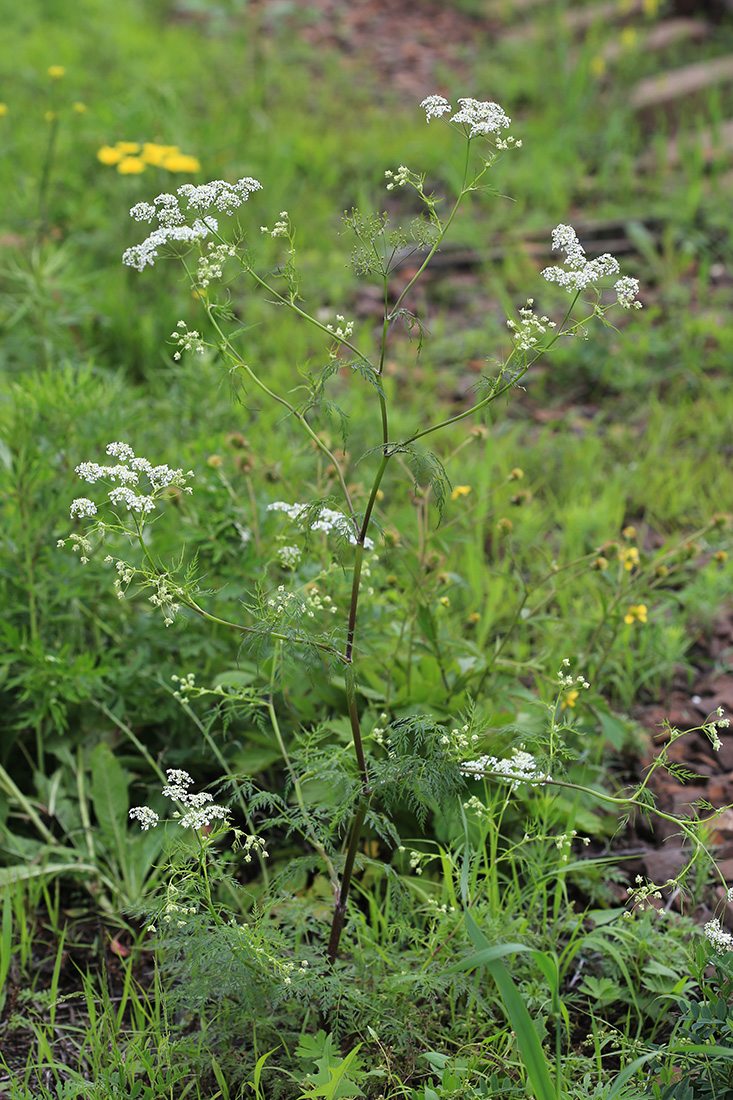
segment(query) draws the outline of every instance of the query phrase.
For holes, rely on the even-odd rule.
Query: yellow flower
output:
[[[7,115],[8,111],[8,107],[4,102],[0,102],[0,117]]]
[[[66,73],[65,67],[58,65],[53,65],[48,68],[47,72],[49,77],[54,80],[62,79]]]
[[[195,156],[178,153],[169,155],[163,160],[162,165],[165,169],[171,172],[194,173],[200,171],[201,166],[199,161]]]
[[[215,468],[220,468],[223,464],[223,459],[217,454],[210,454],[206,460],[208,466]]]
[[[624,617],[624,621],[627,625],[631,625],[636,621],[643,623],[647,623],[647,606],[643,604],[641,605],[631,605]]]
[[[481,616],[477,612],[473,612],[468,616],[467,623],[468,625],[473,626],[477,624],[480,620]]]
[[[628,50],[633,48],[637,41],[638,36],[636,28],[630,26],[622,29],[620,36],[620,38],[623,49]]]
[[[446,607],[450,607],[450,600],[448,597],[444,596],[440,598],[439,602],[442,606]]]
[[[715,561],[722,565],[728,560],[728,553],[724,550],[721,549],[715,553],[714,558]]]
[[[76,114],[82,114],[87,113],[88,110],[87,105],[80,101],[73,102],[72,109]]]
[[[565,710],[567,707],[574,708],[577,699],[579,695],[579,690],[573,689],[566,692],[561,703],[561,710]]]
[[[49,123],[54,122],[57,118],[57,112],[49,110],[44,113],[44,120]]]
[[[145,163],[138,157],[130,156],[126,156],[117,164],[117,171],[121,174],[138,174],[145,171]]]
[[[471,486],[464,485],[460,485],[455,487],[451,494],[451,500],[455,500],[461,497],[469,495],[472,490]]]
[[[510,472],[508,476],[510,480],[520,480],[524,478],[524,471],[518,467],[514,467]]]
[[[640,563],[639,552],[636,547],[619,548],[619,559],[624,565],[625,570],[630,571]]]
[[[591,73],[598,78],[602,77],[605,73],[606,69],[606,61],[602,55],[598,54],[593,57],[590,64]]]
[[[119,163],[123,157],[121,151],[108,145],[100,147],[97,153],[97,158],[102,164],[109,165],[114,165]]]
[[[165,158],[169,153],[171,147],[148,142],[143,144],[141,156],[145,163],[157,167],[161,166]]]
[[[625,539],[630,540],[636,539],[637,535],[636,528],[632,525],[627,525],[622,531],[622,535]]]
[[[140,145],[136,142],[118,141],[116,144],[116,148],[124,155],[137,155],[140,151]]]

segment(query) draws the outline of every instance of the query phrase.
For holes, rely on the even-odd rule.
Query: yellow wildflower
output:
[[[88,110],[87,105],[80,101],[73,102],[72,109],[76,114],[82,114],[87,113]]]
[[[140,144],[136,142],[118,141],[116,144],[116,148],[124,155],[137,155],[140,151]]]
[[[223,460],[221,456],[217,454],[210,454],[206,460],[207,465],[213,468],[220,468],[223,464]]]
[[[109,145],[103,145],[97,152],[97,158],[102,164],[109,165],[113,165],[117,164],[123,159],[123,155],[121,151]]]
[[[66,72],[65,67],[58,65],[53,65],[48,68],[47,72],[49,77],[54,80],[61,79],[65,76]]]
[[[201,166],[199,161],[195,156],[178,153],[169,155],[163,160],[162,164],[165,169],[172,172],[193,173],[200,171]]]
[[[472,490],[472,487],[467,485],[460,485],[455,487],[451,494],[451,500],[455,500],[461,497],[468,496]]]
[[[44,120],[49,123],[54,122],[57,118],[57,112],[51,110],[47,110],[44,114]]]
[[[561,710],[565,710],[567,707],[574,708],[580,691],[573,689],[566,692],[561,702]]]
[[[591,59],[590,68],[593,75],[598,78],[602,77],[606,71],[606,62],[603,56],[598,54]]]
[[[715,561],[722,565],[728,560],[728,553],[724,550],[721,549],[715,553],[714,558]]]
[[[450,599],[446,596],[444,596],[440,598],[439,602],[442,606],[446,607],[450,607]]]
[[[636,28],[630,26],[622,29],[620,36],[620,38],[623,49],[628,50],[634,47],[637,41],[638,36]]]
[[[7,115],[8,111],[7,103],[0,102],[0,117]]]
[[[139,157],[131,156],[126,156],[117,164],[117,171],[121,174],[138,174],[145,171],[145,164]]]
[[[637,533],[636,528],[632,525],[627,525],[622,531],[622,535],[625,539],[629,540],[633,540],[637,538]]]
[[[624,617],[624,621],[627,625],[631,625],[636,621],[643,623],[647,623],[647,606],[643,604],[639,605],[630,605],[629,609]]]
[[[157,144],[157,143],[148,142],[143,144],[141,156],[145,163],[157,167],[162,166],[166,157],[179,151],[177,147]]]
[[[623,563],[625,570],[630,571],[640,563],[639,552],[636,547],[619,548],[619,560]]]

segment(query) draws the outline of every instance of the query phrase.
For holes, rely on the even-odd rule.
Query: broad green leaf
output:
[[[91,762],[91,796],[98,825],[105,843],[115,854],[120,865],[124,865],[125,842],[129,804],[127,780],[123,769],[106,743],[101,742],[92,753]]]

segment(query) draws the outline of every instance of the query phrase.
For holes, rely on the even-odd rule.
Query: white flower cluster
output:
[[[461,765],[461,774],[467,777],[473,776],[476,780],[484,777],[486,773],[492,773],[493,777],[509,782],[510,791],[516,791],[521,783],[529,781],[537,783],[550,781],[550,775],[538,773],[536,762],[531,754],[521,750],[514,750],[511,760],[504,760],[491,756],[485,756],[473,761],[464,761]]]
[[[540,273],[549,282],[555,282],[572,294],[596,284],[606,276],[618,274],[620,269],[618,262],[614,257],[607,253],[589,261],[573,227],[561,223],[554,230],[552,236],[552,249],[565,252],[564,268],[556,266],[546,268]],[[639,281],[628,277],[623,277],[614,284],[619,304],[624,308],[642,309],[641,303],[633,300],[639,289]]]
[[[277,553],[278,558],[282,567],[288,569],[293,569],[297,566],[301,559],[302,554],[301,550],[296,546],[288,545],[284,545],[278,548]]]
[[[353,332],[354,326],[354,321],[345,322],[344,315],[336,314],[337,327],[330,324],[326,325],[327,330],[340,340],[345,340],[349,339]]]
[[[178,350],[173,353],[173,359],[177,361],[181,359],[181,355],[184,351],[188,352],[192,351],[199,354],[204,354],[206,346],[200,334],[197,330],[188,330],[185,320],[179,320],[177,323],[177,331],[171,332],[171,338],[176,341]]]
[[[538,343],[538,337],[545,334],[548,327],[555,328],[557,324],[546,316],[537,317],[534,313],[532,307],[535,301],[530,298],[527,302],[526,307],[519,310],[521,320],[519,324],[510,319],[506,321],[507,325],[512,331],[512,336],[515,342],[517,350],[524,351],[529,351]]]
[[[252,192],[260,190],[262,186],[258,181],[245,176],[232,185],[220,179],[201,185],[185,184],[178,188],[176,194],[164,193],[158,196],[153,203],[141,202],[132,207],[130,214],[135,221],[151,223],[156,218],[159,226],[140,244],[127,249],[122,256],[123,263],[142,272],[146,265],[153,266],[160,248],[171,242],[181,242],[190,243],[203,240],[211,233],[218,231],[218,219],[207,211],[215,210],[229,216],[244,203]],[[186,220],[193,215],[200,215],[189,225]]]
[[[213,820],[226,820],[230,813],[229,809],[213,804],[213,796],[207,792],[191,793],[188,789],[194,781],[186,771],[178,769],[167,769],[168,784],[162,789],[163,795],[183,805],[186,812],[175,811],[174,816],[182,827],[198,830],[210,826]],[[146,830],[159,822],[159,816],[148,807],[134,807],[129,812],[130,818],[139,820],[142,828]]]
[[[460,110],[451,116],[450,121],[467,127],[470,138],[480,135],[497,134],[511,125],[511,120],[499,105],[490,101],[480,101],[470,98],[460,98],[458,102]],[[426,119],[428,124],[433,117],[438,118],[452,110],[450,103],[441,95],[430,95],[419,105],[426,110]]]
[[[172,469],[166,465],[153,466],[146,458],[136,457],[131,447],[127,443],[115,442],[107,446],[105,453],[120,460],[114,465],[101,465],[95,462],[82,462],[74,469],[79,477],[90,484],[103,480],[120,483],[108,492],[109,501],[115,505],[124,504],[127,510],[145,514],[154,510],[156,497],[167,487],[174,486],[189,494],[193,490],[186,485],[186,479],[195,475],[191,470],[184,473],[182,469]],[[71,504],[71,518],[96,515],[97,506],[86,498],[77,498]],[[137,494],[130,486],[139,487],[141,475],[147,480],[150,492]]]
[[[391,181],[386,186],[386,190],[391,190],[395,187],[404,187],[409,179],[409,169],[402,164],[395,173],[390,170],[385,170],[385,178]]]
[[[208,243],[206,253],[199,258],[197,266],[197,284],[202,287],[207,287],[213,279],[222,278],[224,264],[228,258],[236,255],[236,250],[233,246],[226,243],[216,243],[212,241]]]
[[[351,523],[344,514],[322,506],[317,518],[310,526],[310,530],[329,533],[335,531],[343,537],[347,538],[352,545],[356,545],[357,538]],[[291,504],[281,501],[277,501],[267,505],[267,511],[279,511],[285,513],[291,520],[300,521],[308,511],[308,507],[304,504]],[[365,549],[369,550],[374,548],[373,540],[367,537],[364,543]]]
[[[260,226],[261,233],[268,233],[272,238],[285,237],[289,236],[289,216],[287,211],[281,211],[279,217],[271,230],[266,226]]]
[[[495,135],[494,147],[498,150],[506,150],[512,147],[521,148],[523,142],[510,135],[498,136],[511,124],[511,120],[506,114],[501,106],[491,101],[479,101],[472,98],[462,98],[458,100],[459,110],[450,117],[449,121],[463,127],[469,139],[479,136]],[[453,110],[450,103],[441,95],[431,95],[420,104],[426,110],[426,119],[428,124],[432,118],[438,118]],[[395,179],[395,183],[402,182]]]
[[[733,934],[723,931],[719,920],[715,918],[705,924],[703,928],[704,934],[713,948],[718,953],[733,951]]]

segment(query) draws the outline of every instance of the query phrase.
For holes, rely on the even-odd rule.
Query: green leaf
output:
[[[106,743],[102,742],[93,751],[91,759],[91,796],[98,825],[104,841],[115,853],[120,864],[124,865],[126,826],[129,807],[128,786],[125,772]]]
[[[500,960],[503,955],[519,952],[538,953],[524,944],[502,944],[492,946],[468,911],[465,915],[466,925],[472,942],[478,950],[476,954],[451,967],[449,971],[469,969],[485,965],[497,985],[518,1044],[524,1065],[536,1100],[557,1100],[557,1093],[552,1081],[547,1063],[538,1034],[517,987],[507,969]]]

